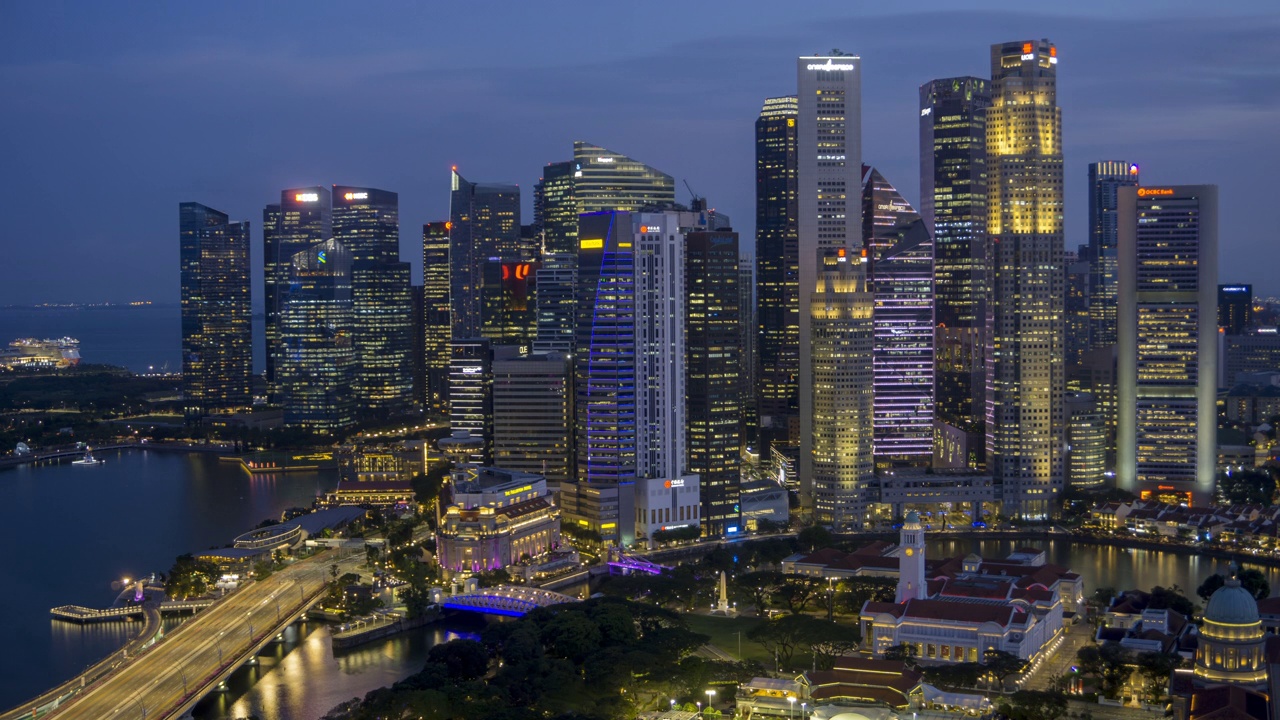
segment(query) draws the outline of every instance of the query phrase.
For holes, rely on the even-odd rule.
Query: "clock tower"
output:
[[[927,599],[927,586],[925,576],[925,534],[917,512],[911,510],[906,516],[900,535],[900,566],[899,578],[895,601],[901,603],[911,599]]]

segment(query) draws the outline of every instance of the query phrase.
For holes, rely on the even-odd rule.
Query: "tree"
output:
[[[817,621],[821,625],[815,625],[810,632],[810,649],[815,658],[815,664],[818,669],[832,669],[837,658],[848,655],[857,648],[861,640],[861,632],[857,626],[845,625],[829,622]]]
[[[1008,677],[1021,671],[1026,664],[1022,659],[1008,652],[991,649],[983,653],[983,664],[988,672],[992,674],[1002,685]]]
[[[784,575],[785,580],[784,584],[776,590],[776,595],[787,607],[792,614],[798,614],[803,612],[808,604],[824,589],[824,582],[822,578],[796,574]]]
[[[1129,672],[1130,654],[1126,649],[1117,644],[1108,644],[1100,646],[1088,645],[1077,650],[1077,658],[1082,670],[1098,679],[1101,693],[1106,697],[1114,699]]]
[[[830,631],[834,624],[805,615],[786,615],[775,619],[762,622],[747,632],[747,637],[775,655],[781,667],[789,667],[795,651],[800,647],[811,647],[821,641],[822,634]]]
[[[781,573],[773,571],[759,571],[735,576],[733,582],[735,592],[750,605],[755,608],[758,614],[764,615],[768,609],[773,597],[787,583],[787,577]]]
[[[901,662],[910,665],[916,665],[916,659],[918,656],[918,649],[915,645],[905,642],[887,648],[884,652],[884,659]]]
[[[1266,469],[1257,469],[1221,473],[1218,478],[1218,494],[1229,504],[1246,504],[1268,506],[1272,505],[1277,487],[1276,479],[1272,472]]]
[[[1265,575],[1260,570],[1251,569],[1241,569],[1235,574],[1241,586],[1251,593],[1256,600],[1264,599],[1270,596],[1270,588]],[[1200,598],[1207,601],[1215,591],[1225,585],[1225,580],[1222,575],[1216,573],[1211,575],[1197,588],[1196,593]]]
[[[1157,702],[1166,695],[1171,674],[1180,664],[1179,657],[1157,652],[1146,652],[1138,655],[1134,660],[1144,681],[1144,691],[1149,702]]]
[[[804,528],[797,535],[797,540],[802,548],[811,552],[815,550],[830,547],[834,544],[834,536],[827,528],[815,525]]]
[[[1151,589],[1148,609],[1170,609],[1183,615],[1189,617],[1195,614],[1197,607],[1191,600],[1186,597],[1182,590],[1176,584],[1167,589],[1161,586],[1156,586]]]
[[[1056,720],[1064,715],[1067,709],[1067,698],[1063,693],[1051,691],[1018,690],[1011,695],[1007,704],[1001,704],[1000,711],[1013,720]]]
[[[489,656],[483,645],[473,640],[463,639],[455,639],[450,642],[432,647],[428,654],[428,662],[442,664],[446,669],[448,677],[454,680],[473,680],[481,677],[487,672]]]

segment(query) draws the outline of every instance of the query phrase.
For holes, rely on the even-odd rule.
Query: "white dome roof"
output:
[[[1256,601],[1250,592],[1241,587],[1239,580],[1232,578],[1227,580],[1225,585],[1214,592],[1208,601],[1203,616],[1206,621],[1230,624],[1248,624],[1260,622]]]

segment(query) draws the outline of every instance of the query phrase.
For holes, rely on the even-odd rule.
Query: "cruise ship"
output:
[[[10,342],[7,350],[0,350],[0,368],[62,368],[74,366],[80,363],[79,340],[68,337],[53,339],[20,338]]]

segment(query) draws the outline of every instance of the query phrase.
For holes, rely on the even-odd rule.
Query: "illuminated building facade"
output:
[[[1220,384],[1226,388],[1242,381],[1240,375],[1280,370],[1280,331],[1275,327],[1258,327],[1251,329],[1240,335],[1227,335],[1223,337],[1223,377]]]
[[[1078,370],[1090,348],[1091,316],[1091,284],[1092,265],[1087,256],[1090,251],[1088,246],[1080,246],[1081,253],[1064,253],[1065,280],[1064,317],[1064,346],[1067,384],[1071,385],[1079,376]]]
[[[747,448],[755,449],[758,456],[760,448],[757,443],[759,436],[758,392],[760,367],[757,352],[758,336],[758,326],[756,321],[755,276],[755,260],[751,256],[740,254],[738,265],[739,351],[739,400],[741,408],[741,422],[740,441]],[[739,244],[740,253],[743,247]]]
[[[575,196],[574,161],[550,163],[544,167],[542,177],[534,187],[534,223],[543,233],[543,253],[572,254],[576,252],[579,211]]]
[[[1065,485],[1072,488],[1100,488],[1105,480],[1108,435],[1104,413],[1094,394],[1083,392],[1066,392],[1064,399],[1065,412],[1067,416],[1065,469],[1066,473]]]
[[[357,353],[357,371],[354,390],[358,413],[364,417],[380,419],[407,413],[413,406],[413,301],[410,264],[393,261],[355,261],[352,268],[353,336]]]
[[[859,528],[869,520],[870,497],[874,478],[873,435],[874,412],[873,327],[871,295],[860,258],[840,248],[825,251],[820,285],[810,297],[811,335],[812,409],[811,472],[814,512],[819,521],[841,527]]]
[[[1118,188],[1138,185],[1140,181],[1139,165],[1125,161],[1102,161],[1089,164],[1089,250],[1087,259],[1091,265],[1089,285],[1090,348],[1113,347],[1117,341],[1116,318],[1117,308]]]
[[[939,438],[957,438],[956,453],[938,453],[939,458],[953,456],[954,467],[977,467],[985,465],[985,323],[988,282],[987,255],[987,203],[988,199],[986,113],[991,104],[991,81],[970,76],[933,80],[920,86],[920,184],[921,214],[934,245],[935,399]]]
[[[558,548],[560,543],[560,514],[544,478],[534,474],[491,467],[464,467],[454,473],[441,501],[436,541],[438,561],[447,574],[488,572],[510,566],[524,559],[536,558]]]
[[[335,185],[332,190],[332,225],[333,237],[343,244],[352,255],[353,263],[370,262],[397,262],[399,258],[399,222],[397,193],[378,189]]]
[[[644,207],[668,206],[675,202],[675,183],[671,176],[631,158],[602,147],[581,141],[574,141],[573,200],[578,214],[618,210],[637,210]]]
[[[574,346],[575,320],[575,300],[576,254],[544,253],[541,264],[535,272],[535,281],[538,289],[536,303],[536,336],[533,345],[536,352],[552,352],[571,353]]]
[[[702,509],[698,514],[704,534],[717,537],[738,524],[743,389],[752,391],[740,382],[743,363],[740,353],[743,335],[738,234],[729,230],[691,231],[685,235],[685,283],[687,303],[684,331],[687,357],[677,367],[683,366],[686,378],[687,471],[697,475]]]
[[[252,405],[250,389],[252,358],[250,281],[250,235],[248,222],[230,223],[226,214],[198,203],[180,203],[180,266],[183,363],[183,399],[185,414],[195,420],[208,413],[246,408]]]
[[[533,353],[510,357],[495,357],[493,364],[493,463],[499,467],[540,474],[557,487],[573,480],[572,432],[572,404],[569,357],[563,353]]]
[[[489,259],[483,266],[481,321],[481,335],[497,344],[521,346],[526,352],[531,347],[536,336],[537,324],[536,299],[536,279],[540,263],[534,262]]]
[[[281,382],[277,377],[277,367],[283,351],[281,339],[281,313],[291,280],[293,258],[299,253],[332,238],[332,211],[330,189],[321,186],[282,190],[280,203],[266,206],[263,216],[264,256],[264,301],[266,353],[266,371],[269,399],[274,404],[281,400]]]
[[[280,314],[281,355],[278,370],[284,398],[284,421],[287,426],[305,428],[321,434],[338,434],[355,424],[356,408],[353,389],[357,368],[356,350],[353,338],[352,277],[352,258],[340,241],[330,239],[294,255],[291,264],[291,279]]]
[[[493,398],[492,393],[493,371],[493,350],[488,340],[481,338],[457,339],[451,342],[451,359],[449,371],[449,391],[450,425],[455,434],[465,432],[472,438],[482,439],[484,444],[477,448],[473,459],[477,462],[487,462],[492,448],[493,426]]]
[[[799,362],[799,252],[797,228],[798,102],[795,96],[767,98],[755,125],[756,149],[756,289],[758,335],[756,361],[758,377],[757,409],[761,431],[760,450],[765,453],[774,442],[789,447],[799,443],[799,407],[798,392]]]
[[[872,397],[872,300],[862,259],[860,58],[835,52],[829,56],[798,58],[797,215],[799,306],[799,401],[801,430],[800,475],[803,500],[811,504],[818,522],[857,527],[865,522],[869,488],[874,479]]]
[[[1253,294],[1251,285],[1219,285],[1217,298],[1218,325],[1226,335],[1239,335],[1252,325],[1253,309]]]
[[[864,165],[862,192],[862,216],[868,283],[873,294],[874,454],[877,467],[910,466],[926,467],[932,464],[934,436],[934,300],[933,245],[923,219],[891,184],[875,169]]]
[[[1051,512],[1063,484],[1064,411],[1063,260],[1063,160],[1061,146],[1061,111],[1056,102],[1057,50],[1048,40],[996,44],[991,47],[992,106],[987,112],[988,225],[990,277],[987,350],[987,456],[989,472],[1003,487],[1004,511],[1009,516],[1041,519]]]
[[[450,280],[449,251],[451,221],[426,223],[423,228],[423,323],[425,406],[428,416],[438,418],[448,416],[448,370],[450,362],[450,342],[452,335],[450,311]]]
[[[1152,497],[1199,505],[1212,502],[1215,484],[1218,325],[1216,315],[1218,198],[1216,185],[1191,185],[1167,187],[1123,187],[1119,193],[1118,399],[1117,486],[1147,499]]]
[[[520,191],[517,185],[483,184],[468,182],[454,169],[452,173],[450,232],[450,295],[453,338],[480,337],[482,324],[482,288],[484,265],[490,258],[515,259],[520,258]]]

